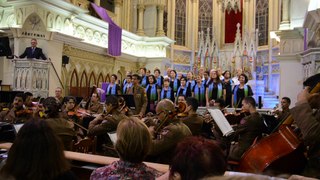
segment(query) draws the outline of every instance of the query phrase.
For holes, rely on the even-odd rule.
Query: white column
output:
[[[290,0],[282,0],[282,16],[281,16],[282,18],[281,19],[280,30],[285,30],[290,28],[290,20],[289,18],[290,12],[289,10]]]
[[[145,35],[144,30],[144,24],[143,26],[144,18],[144,14],[145,6],[143,4],[139,4],[138,7],[138,27],[137,34],[143,36]]]
[[[157,22],[157,29],[156,36],[165,36],[165,33],[163,29],[163,24],[164,8],[166,6],[162,5],[158,5],[157,8],[158,9],[157,16],[158,21]]]

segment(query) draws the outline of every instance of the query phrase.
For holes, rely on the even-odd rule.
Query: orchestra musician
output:
[[[13,108],[7,111],[2,111],[0,114],[0,122],[5,122],[13,124],[18,123],[23,123],[30,119],[32,116],[33,115],[33,111],[27,110],[29,109],[24,108],[24,104],[26,99],[26,97],[24,93],[18,93],[17,95],[16,93],[13,103]]]
[[[43,102],[43,106],[45,110],[46,118],[45,120],[53,130],[58,137],[60,137],[60,138],[63,143],[65,150],[70,150],[71,148],[71,143],[72,141],[75,137],[74,124],[66,119],[62,117],[60,117],[59,108],[60,110],[60,104],[56,101],[55,97],[47,97]]]
[[[65,98],[65,104],[64,102],[65,109],[62,110],[61,114],[62,114],[61,116],[67,119],[72,119],[72,121],[82,124],[80,122],[82,119],[82,114],[81,114],[77,112],[78,109],[76,103],[76,98],[72,96],[68,96],[66,97]]]
[[[290,112],[297,125],[300,129],[302,136],[304,144],[308,146],[307,151],[308,160],[307,165],[304,170],[303,175],[307,176],[312,177],[320,178],[320,170],[319,172],[320,166],[320,97],[319,90],[315,93],[311,94],[308,92],[320,82],[320,73],[315,75],[308,78],[304,83],[305,89],[300,92],[297,97],[297,102],[294,108],[291,109]]]
[[[181,120],[176,117],[176,111],[173,102],[168,99],[164,99],[159,102],[156,108],[156,112],[160,124],[156,127],[152,126],[148,128],[153,137],[151,148],[148,154],[150,160],[157,162],[166,164],[170,162],[173,152],[177,144],[186,137],[193,135],[190,130],[186,125],[181,122]]]
[[[251,97],[245,97],[242,101],[242,110],[248,112],[250,112],[250,115],[245,117],[241,123],[235,129],[234,137],[235,135],[235,137],[239,136],[237,143],[231,145],[228,158],[230,160],[235,160],[237,161],[241,159],[241,157],[245,151],[249,148],[257,137],[261,137],[264,127],[262,116],[257,112],[255,99]]]
[[[285,118],[290,114],[290,110],[289,107],[291,103],[291,101],[289,97],[283,97],[281,100],[281,109],[283,110],[276,109],[274,112],[275,116],[276,114],[277,119],[281,120],[280,121]]]
[[[93,94],[92,92],[91,98],[91,102],[90,100],[89,106],[86,112],[90,114],[101,114],[103,111],[103,107],[101,103],[100,105],[100,97],[95,91]]]
[[[61,87],[57,87],[55,90],[55,97],[56,101],[60,104],[60,109],[62,107],[63,103],[63,99],[64,99],[62,95],[62,88]]]
[[[181,118],[182,122],[187,125],[190,130],[191,131],[193,136],[197,136],[200,135],[202,127],[204,120],[201,116],[198,115],[196,111],[197,111],[199,105],[198,100],[192,97],[188,97],[186,100],[187,107],[186,108],[187,116]]]
[[[122,120],[126,118],[127,118],[127,116],[119,112],[119,106],[118,99],[115,95],[111,95],[106,97],[105,104],[106,108],[106,112],[99,115],[93,120],[89,123],[89,128],[88,135],[91,136],[97,136],[98,138],[98,143],[100,138],[103,143],[104,144],[108,146],[112,146],[112,143],[107,134],[109,132],[113,132],[117,130],[118,123]]]

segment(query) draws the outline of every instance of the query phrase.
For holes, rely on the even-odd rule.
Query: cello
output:
[[[270,171],[277,172],[277,170],[281,169],[281,173],[298,173],[302,171],[306,163],[306,158],[304,154],[304,148],[302,143],[290,126],[293,121],[292,115],[289,115],[281,124],[278,131],[273,130],[273,133],[268,136],[263,138],[258,142],[250,147],[243,155],[236,170],[243,172],[258,173],[266,172]],[[320,82],[310,91],[311,94],[320,91]]]

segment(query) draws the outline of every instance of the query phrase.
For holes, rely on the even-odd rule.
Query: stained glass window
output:
[[[259,31],[258,36],[259,41],[258,44],[260,46],[267,45],[268,43],[268,4],[268,0],[256,0],[256,29],[260,30]]]
[[[186,23],[186,0],[176,0],[175,18],[175,40],[177,45],[185,46],[185,41]]]
[[[213,0],[199,0],[199,4],[198,27],[198,32],[204,31],[205,35],[207,32],[207,28],[210,28],[210,39],[212,39],[212,35],[213,19],[213,12],[212,8],[213,4],[212,3]]]

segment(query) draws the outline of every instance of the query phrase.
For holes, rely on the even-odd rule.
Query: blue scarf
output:
[[[206,89],[204,85],[202,84],[201,83],[200,92],[199,91],[199,86],[197,83],[194,88],[194,95],[196,99],[200,102],[202,102],[205,98],[205,91]],[[200,100],[199,97],[199,93],[200,95]]]
[[[182,93],[186,98],[186,93],[188,88],[185,86]],[[180,86],[177,92],[176,95],[177,98],[179,96],[181,87]]]
[[[167,99],[171,99],[171,87],[168,87],[168,89],[166,93],[166,97]],[[160,93],[161,97],[160,95],[161,99],[161,100],[165,98],[164,97],[165,92],[164,87],[161,91],[161,95]]]
[[[209,90],[208,95],[209,93],[209,99],[213,98],[212,97],[212,92],[214,88],[214,84],[216,83],[212,82],[209,86]],[[221,98],[222,94],[222,85],[220,82],[218,85],[217,98]]]
[[[196,84],[194,80],[189,80],[187,83],[187,87],[191,89],[192,90],[195,85]]]
[[[152,85],[152,87],[149,83],[146,88],[146,91],[150,90],[148,89],[151,88],[149,101],[157,101],[157,87],[156,89],[157,85],[155,84]]]
[[[130,84],[127,83],[125,84],[124,85],[123,90],[123,94],[124,94],[128,93],[126,92],[128,87],[129,88],[133,87],[132,86],[132,83],[128,83]],[[128,86],[129,84],[129,87]]]
[[[147,83],[147,76],[143,76],[141,83],[141,86],[146,87]]]
[[[162,85],[161,79],[162,79],[160,75],[157,79],[157,84],[161,89]]]
[[[109,94],[114,95],[116,95],[117,94],[116,89],[116,84],[113,84],[111,91],[111,93],[109,93],[110,91],[110,87],[111,89],[110,83],[107,89],[107,95],[111,95]]]
[[[238,106],[237,101],[237,92],[240,85],[236,85],[234,91],[234,105],[235,107]],[[248,86],[246,85],[244,85],[244,96],[247,97],[248,95]]]
[[[176,77],[174,80],[173,87],[173,91],[176,92],[177,92],[178,86],[178,80]]]

